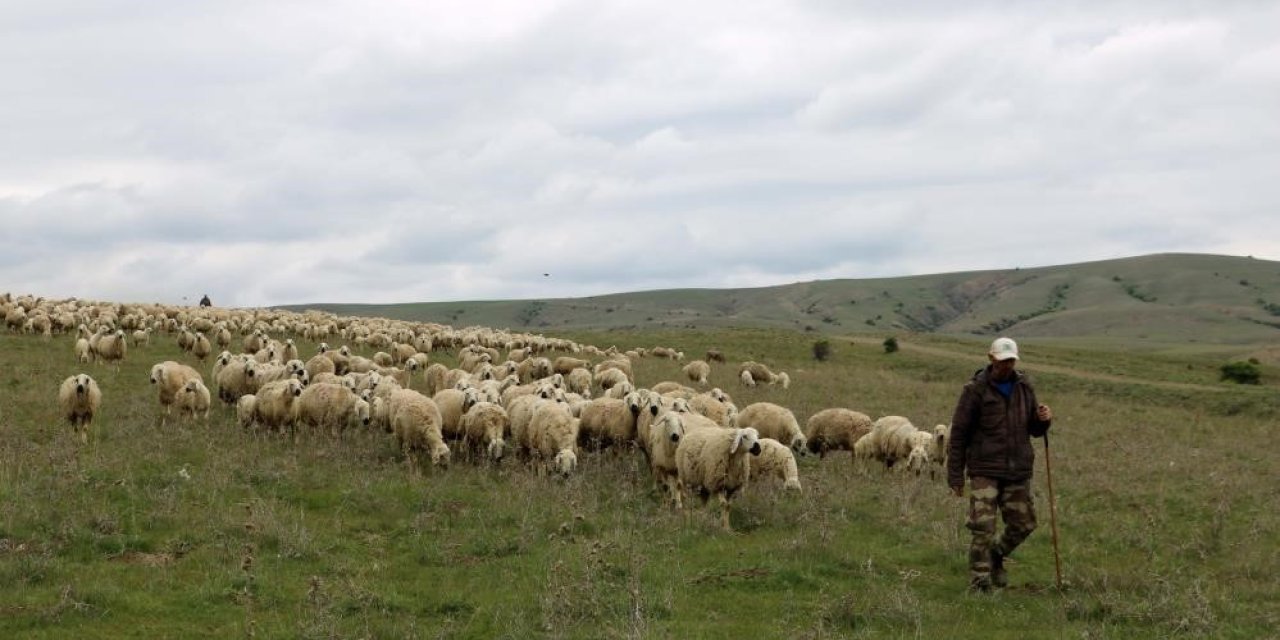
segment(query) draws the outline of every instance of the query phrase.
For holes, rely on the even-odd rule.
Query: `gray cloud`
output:
[[[0,279],[8,289],[46,295],[176,302],[207,292],[222,304],[257,305],[323,301],[373,302],[580,296],[636,289],[770,285],[814,278],[883,276],[1081,261],[1161,251],[1202,251],[1280,257],[1279,128],[1270,107],[1280,101],[1280,8],[1251,2],[1087,4],[768,2],[622,5],[581,2],[430,2],[372,8],[362,3],[145,3],[126,10],[67,0],[0,8],[0,72],[7,80],[0,94]]]

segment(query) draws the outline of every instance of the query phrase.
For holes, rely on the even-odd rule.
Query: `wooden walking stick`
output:
[[[1059,551],[1058,532],[1056,520],[1056,506],[1052,480],[1049,441],[1047,431],[1044,436],[1045,465],[1049,499],[1051,528],[1055,565],[1056,584],[1058,591],[1062,592],[1062,585],[1061,564]]]

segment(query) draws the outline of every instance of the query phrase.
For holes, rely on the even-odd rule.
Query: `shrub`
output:
[[[831,355],[831,346],[828,340],[823,339],[813,343],[812,348],[813,357],[819,361],[827,361]]]
[[[1238,361],[1223,365],[1221,368],[1221,380],[1229,380],[1241,384],[1260,384],[1260,371],[1257,365],[1249,362]]]
[[[898,342],[895,336],[890,336],[884,340],[883,345],[884,349],[886,353],[892,353],[896,352],[899,348]]]

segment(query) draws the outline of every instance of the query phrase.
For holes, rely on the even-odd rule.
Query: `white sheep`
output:
[[[708,392],[696,395],[689,399],[689,406],[692,411],[704,416],[725,427],[735,427],[739,411],[734,404],[723,402]]]
[[[230,362],[218,369],[214,380],[218,398],[228,404],[236,403],[241,396],[254,393],[253,378],[258,363],[250,357],[243,355],[231,356]]]
[[[165,412],[165,416],[170,415],[172,406],[175,402],[179,394],[190,380],[199,380],[203,383],[203,378],[199,372],[190,366],[174,361],[165,361],[152,365],[149,378],[151,384],[156,386],[158,393],[158,399]]]
[[[107,362],[115,362],[122,361],[127,353],[127,340],[123,330],[118,330],[114,333],[101,333],[96,341],[90,340],[91,347],[97,358]]]
[[[447,439],[460,439],[464,436],[461,426],[461,420],[463,415],[480,400],[478,390],[471,388],[465,390],[445,389],[436,393],[432,399],[439,409],[441,414],[441,428],[443,437]]]
[[[900,416],[884,416],[874,422],[870,433],[858,440],[854,449],[855,457],[862,459],[873,459],[883,462],[887,468],[892,468],[898,461],[907,459],[915,448],[928,442],[915,434],[921,433],[907,418]],[[925,438],[934,437],[926,433]]]
[[[576,447],[580,425],[579,419],[573,417],[565,403],[545,401],[538,404],[527,430],[523,431],[523,439],[519,444],[547,462],[549,467],[554,469],[563,475],[568,475],[576,469],[577,465]]]
[[[82,373],[67,378],[62,383],[59,389],[59,403],[65,418],[79,435],[82,443],[87,442],[89,428],[101,402],[101,392],[95,380],[87,374]]]
[[[911,435],[912,448],[907,456],[907,469],[919,475],[929,466],[930,477],[936,477],[940,467],[945,467],[950,425],[937,424],[933,433],[918,431]],[[930,466],[931,461],[934,465]]]
[[[74,349],[77,361],[81,363],[89,363],[94,357],[88,339],[82,337],[77,339]]]
[[[178,407],[180,415],[188,415],[193,419],[199,415],[207,422],[211,403],[211,393],[201,379],[189,379],[178,394],[175,403]]]
[[[676,454],[681,440],[685,434],[684,423],[680,414],[669,412],[654,420],[646,431],[646,440],[642,444],[647,454],[650,469],[657,484],[664,497],[664,504],[668,499],[677,510],[682,508],[683,504],[679,481],[679,474]]]
[[[247,394],[239,397],[236,403],[236,410],[237,422],[242,428],[247,429],[255,424],[256,408],[256,396],[251,394]]]
[[[742,382],[746,386],[754,386],[761,383],[770,384],[776,382],[777,375],[773,372],[764,364],[752,361],[744,361],[739,367],[739,376]]]
[[[579,444],[590,449],[601,449],[633,442],[636,436],[636,422],[641,408],[638,395],[634,393],[623,399],[605,398],[594,399],[582,406],[579,416],[581,422],[579,436]]]
[[[731,498],[747,484],[750,474],[750,460],[746,454],[758,456],[762,450],[758,433],[754,428],[718,429],[697,429],[686,432],[679,442],[676,452],[679,483],[683,492],[699,495],[704,505],[712,494],[716,495],[720,504],[722,525],[725,530],[731,530],[729,514]]]
[[[594,370],[595,382],[602,390],[607,390],[618,384],[631,382],[625,371],[616,367],[601,368],[598,365]]]
[[[297,407],[296,402],[303,390],[302,383],[295,378],[287,378],[266,383],[255,392],[256,398],[254,413],[255,422],[270,428],[278,428],[283,429],[291,427],[295,422],[297,414]]]
[[[462,416],[461,428],[463,433],[463,446],[469,451],[483,449],[491,461],[499,461],[505,453],[505,440],[510,434],[510,419],[506,411],[500,405],[485,401],[476,404]]]
[[[761,452],[750,464],[750,477],[752,481],[772,477],[781,482],[785,489],[792,490],[801,490],[801,485],[798,474],[798,467],[793,452],[785,445],[771,438],[760,438]]]
[[[807,441],[792,411],[777,404],[765,402],[758,402],[747,406],[737,415],[737,427],[756,429],[760,437],[772,438],[787,444],[796,454],[805,455],[807,451]]]
[[[684,366],[682,371],[692,382],[703,385],[708,384],[708,379],[710,372],[710,365],[703,360],[694,360]]]
[[[312,383],[303,390],[297,401],[297,424],[317,428],[326,428],[335,435],[348,428],[368,427],[371,420],[369,403],[343,384],[325,383]]]
[[[805,433],[809,451],[823,458],[827,452],[843,450],[851,452],[851,460],[857,459],[853,454],[856,441],[872,431],[872,419],[865,414],[844,408],[828,408],[812,415],[806,423]]]
[[[445,444],[441,430],[441,415],[438,407],[431,399],[412,389],[401,389],[392,392],[387,400],[389,421],[400,447],[410,461],[414,464],[414,452],[424,450],[428,452],[433,465],[448,466],[450,459],[450,448]]]

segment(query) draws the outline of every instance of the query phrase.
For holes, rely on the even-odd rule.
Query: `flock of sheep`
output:
[[[924,432],[899,415],[875,419],[847,408],[828,408],[811,415],[803,430],[791,409],[767,401],[738,408],[728,393],[708,385],[711,362],[726,362],[718,349],[680,369],[692,387],[672,379],[640,387],[631,364],[645,356],[683,361],[684,353],[670,348],[605,349],[561,339],[475,327],[460,330],[445,325],[271,310],[241,310],[43,300],[2,294],[0,312],[8,329],[51,337],[55,333],[76,334],[75,357],[82,362],[120,363],[130,347],[147,346],[154,332],[168,335],[201,366],[213,355],[208,379],[195,366],[171,360],[153,364],[149,374],[166,421],[176,406],[182,419],[207,419],[215,399],[233,410],[241,426],[287,432],[381,430],[391,434],[413,465],[424,455],[434,466],[446,466],[457,458],[480,464],[499,464],[509,453],[542,472],[573,474],[581,450],[641,451],[665,500],[680,510],[689,497],[718,499],[723,527],[729,528],[729,502],[752,480],[774,479],[788,489],[801,490],[796,455],[849,451],[854,460],[877,460],[889,467],[902,460],[915,473],[936,470],[947,454],[947,426]],[[92,376],[82,373],[68,377],[58,390],[61,410],[84,442],[104,398]],[[743,386],[791,384],[788,374],[751,361],[740,363],[737,378]],[[303,359],[293,341],[296,335],[319,345],[317,353]],[[432,358],[436,352],[456,353],[458,366],[450,368]],[[331,349],[328,340],[347,343]]]

